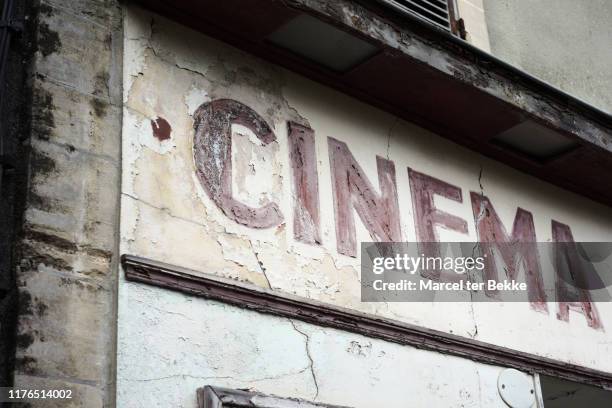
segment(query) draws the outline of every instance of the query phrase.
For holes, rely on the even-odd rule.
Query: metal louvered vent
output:
[[[448,0],[378,0],[383,3],[403,13],[407,13],[413,16],[417,17],[448,31],[452,31],[451,24],[451,16],[452,10],[449,10],[449,4]]]

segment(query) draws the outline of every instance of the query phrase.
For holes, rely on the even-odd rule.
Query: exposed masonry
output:
[[[86,5],[67,0],[48,1],[32,1],[37,11],[30,17],[37,20],[37,51],[34,55],[31,75],[32,93],[29,177],[22,236],[18,241],[16,267],[19,290],[18,343],[14,376],[15,386],[25,388],[72,389],[75,404],[94,407],[111,406],[114,400],[115,320],[115,290],[116,280],[120,155],[121,100],[120,93],[122,32],[121,27],[121,9],[117,1],[89,0]]]

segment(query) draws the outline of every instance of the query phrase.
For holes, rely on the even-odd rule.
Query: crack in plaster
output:
[[[478,175],[478,184],[479,184],[481,200],[480,199],[481,204],[478,215],[476,216],[475,223],[476,229],[475,234],[476,232],[476,237],[475,244],[472,250],[472,257],[475,257],[476,250],[480,247],[480,243],[478,237],[478,226],[480,222],[484,216],[486,212],[486,204],[484,204],[485,200],[484,188],[482,183],[483,173],[483,167],[481,164]]]
[[[205,74],[202,73],[196,70],[191,69],[186,67],[181,66],[177,63],[174,63],[174,64],[178,69],[186,71],[197,75],[202,77],[203,78],[208,80],[208,79]],[[167,60],[166,62],[168,62]]]
[[[160,207],[153,204],[147,201],[137,197],[129,193],[123,192],[121,194],[145,205],[160,211],[164,212],[167,216],[186,222],[202,227],[206,228],[207,226],[206,224],[198,222],[194,220],[172,214],[171,210],[167,207]]]
[[[128,38],[128,40],[133,41],[140,41],[144,42],[142,47],[143,51],[150,50],[154,57],[167,64],[196,75],[208,80],[205,74],[196,70],[184,67],[175,62],[163,57],[158,51],[153,44],[153,37],[155,33],[155,25],[156,23],[154,18],[151,18],[149,26],[150,26],[149,34],[145,37],[140,37]],[[131,75],[134,77],[145,75],[143,72],[139,72],[138,75]],[[132,88],[131,85],[128,91],[128,100]]]
[[[168,64],[174,66],[179,69],[195,74],[202,77],[207,80],[208,80],[205,74],[199,71],[182,66],[177,63],[165,58],[159,54],[158,50],[154,47],[153,42],[153,38],[155,30],[155,21],[152,17],[150,25],[150,33],[148,38],[139,38],[138,40],[145,40],[144,50],[149,50],[153,53],[154,57],[158,58],[159,60]]]
[[[482,399],[483,395],[482,394],[482,387],[480,371],[479,370],[477,366],[475,369],[477,377],[478,377],[478,387],[479,405],[482,406],[483,406]]]
[[[481,206],[479,210],[479,213],[475,220],[476,228],[478,228],[478,224],[483,218],[486,212],[486,205],[484,204],[485,200],[484,188],[482,183],[483,173],[483,167],[481,164],[480,167],[478,177],[478,182],[480,190],[481,202]],[[479,243],[476,239],[476,244],[474,248],[475,249],[479,247]],[[477,230],[476,233],[478,232]]]
[[[302,374],[305,372],[310,370],[310,365],[308,366],[303,368],[298,371],[281,374],[275,376],[263,377],[258,379],[254,379],[243,381],[246,382],[252,382],[250,383],[272,380],[278,380],[287,377],[295,375]]]
[[[474,246],[472,250],[472,258],[475,258],[476,252],[480,247],[480,242],[478,238],[478,225],[481,220],[485,215],[486,205],[482,203],[484,203],[484,196],[485,198],[483,183],[482,185],[483,173],[483,167],[481,164],[478,175],[478,182],[480,190],[481,201],[481,207],[475,221],[476,229],[476,238]],[[478,335],[478,325],[475,317],[474,306],[474,292],[470,290],[470,315],[472,320],[474,324],[474,330],[472,333],[468,332],[467,334],[473,339]],[[473,274],[469,274],[469,276]]]
[[[259,255],[259,254],[255,249],[251,240],[248,240],[250,246],[255,256],[257,262],[264,277],[265,278],[268,285],[269,289],[273,289],[270,281],[269,278],[266,273],[266,269],[264,266],[263,261],[260,260]]]
[[[390,148],[392,133],[393,131],[396,127],[401,121],[400,117],[396,117],[394,121],[389,128],[389,129],[387,133],[387,143],[386,158],[389,162],[390,158]]]
[[[176,374],[174,375],[154,378],[136,379],[126,379],[127,381],[136,382],[148,382],[159,381],[168,379],[181,378],[188,378],[202,380],[206,380],[229,379],[234,378],[230,376],[198,376],[187,374]]]
[[[160,381],[169,379],[180,378],[188,378],[202,380],[232,379],[244,383],[253,383],[271,380],[278,380],[283,378],[301,374],[305,372],[311,368],[308,366],[298,371],[293,372],[283,373],[276,375],[258,378],[244,379],[239,378],[231,376],[200,376],[189,374],[175,374],[167,376],[161,377],[152,378],[134,379],[126,379],[127,381],[136,382],[147,382]]]
[[[188,320],[193,321],[193,317],[187,315],[183,313],[173,311],[166,309],[164,309],[154,306],[151,302],[139,299],[133,299],[132,301],[139,303],[147,308],[152,309],[155,311],[165,314],[180,316]]]
[[[310,362],[309,367],[315,388],[315,394],[312,400],[314,401],[318,398],[319,392],[319,387],[314,368],[314,361],[311,355],[310,350],[310,336],[306,333],[302,331],[298,328],[293,320],[288,319],[291,324],[296,331],[302,335],[305,339],[305,348],[306,354]]]

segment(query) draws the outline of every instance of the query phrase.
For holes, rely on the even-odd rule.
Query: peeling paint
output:
[[[187,107],[189,115],[193,116],[201,104],[210,102],[211,100],[208,94],[205,90],[200,89],[196,87],[192,87],[189,91],[185,96],[185,103]]]
[[[397,118],[164,19],[128,5],[126,17],[122,165],[121,252],[139,255],[248,283],[414,324],[480,339],[487,342],[606,369],[612,362],[599,358],[611,348],[602,331],[591,329],[580,315],[565,323],[552,314],[534,313],[527,304],[468,303],[390,304],[360,303],[359,242],[373,240],[477,240],[472,203],[464,202],[462,192],[483,191],[477,170],[487,170],[487,193],[501,222],[511,225],[519,206],[530,210],[538,240],[551,240],[550,217],[568,222],[578,239],[605,239],[612,230],[608,210],[488,160]],[[495,406],[494,386],[487,382],[497,367],[460,368],[470,384],[458,388],[438,377],[450,360],[445,357],[432,366],[432,357],[403,354],[392,346],[372,341],[371,352],[366,338],[354,338],[294,321],[301,334],[285,320],[259,320],[243,311],[154,288],[145,288],[120,280],[118,399],[139,407],[155,395],[155,404],[177,405],[168,395],[185,397],[178,403],[192,408],[193,390],[208,383],[313,399],[342,405],[378,406],[371,398],[383,387],[405,390],[413,366],[421,366],[418,390],[433,389],[436,396],[460,395],[475,406]],[[397,46],[408,47],[423,58],[442,65],[451,63],[406,38]],[[172,126],[172,138],[161,141],[155,136],[150,122],[161,116]],[[567,349],[563,336],[578,334],[592,347]],[[135,401],[128,391],[135,385],[149,391],[143,401]],[[134,360],[145,339],[151,339],[149,355]],[[597,305],[602,324],[607,324],[608,305]],[[32,262],[47,266],[55,261],[32,254]],[[344,379],[350,370],[353,389],[347,391]],[[500,320],[520,323],[500,327]],[[397,169],[420,169],[411,174]],[[401,383],[395,382],[398,371],[402,373]],[[379,32],[393,40],[394,33]],[[321,2],[334,9],[335,2]],[[407,367],[397,361],[412,361]]]

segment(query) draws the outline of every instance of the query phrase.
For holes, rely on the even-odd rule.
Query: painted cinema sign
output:
[[[555,302],[550,295],[556,289],[553,275],[536,271],[550,263],[550,257],[525,253],[517,242],[610,242],[612,235],[612,209],[518,171],[458,145],[412,123],[180,25],[130,6],[125,19],[121,163],[121,206],[119,248],[124,263],[118,279],[117,402],[119,406],[196,406],[195,390],[208,385],[356,407],[387,406],[456,406],[463,405],[502,406],[496,379],[507,368],[552,374],[592,384],[602,379],[607,384],[612,367],[611,340],[612,302]],[[460,291],[461,301],[362,301],[361,243],[375,241],[474,243],[491,241],[499,254],[487,272],[500,278],[517,274],[536,295],[544,284],[547,302],[472,301],[469,291]],[[446,279],[434,271],[427,282]],[[100,202],[96,210],[104,211],[108,203]]]
[[[277,140],[277,136],[266,122],[254,109],[233,99],[217,99],[201,105],[194,113],[194,158],[198,180],[210,198],[226,217],[243,226],[255,229],[275,228],[292,218],[293,238],[302,243],[316,246],[322,244],[321,221],[321,207],[314,131],[306,124],[287,121],[288,148],[293,196],[292,214],[284,214],[277,202],[268,201],[259,206],[248,205],[235,197],[233,191],[232,148],[233,126],[239,125],[249,130],[264,147]],[[327,137],[335,226],[336,249],[339,254],[357,258],[358,247],[355,214],[359,217],[373,241],[400,242],[404,236],[400,223],[401,214],[398,198],[398,182],[408,182],[412,199],[412,214],[418,243],[439,242],[438,227],[468,236],[468,220],[437,207],[435,200],[439,197],[461,204],[464,198],[461,188],[409,167],[398,172],[393,160],[376,155],[378,182],[374,183],[359,164],[347,144],[332,137]],[[517,208],[510,233],[504,225],[488,197],[481,192],[471,191],[469,195],[475,229],[480,242],[494,243],[505,266],[505,272],[509,278],[516,278],[520,265],[525,267],[528,291],[539,300],[531,302],[532,308],[540,312],[548,313],[538,254],[517,243],[534,243],[538,241],[532,213],[524,208]],[[578,301],[559,301],[556,315],[559,320],[569,321],[569,309],[582,313],[591,328],[604,330],[595,304],[587,296]],[[569,226],[553,219],[550,226],[552,242],[574,242],[574,237]],[[486,259],[485,275],[489,279],[499,279],[495,256]],[[427,278],[434,280],[447,279],[434,271],[428,271]],[[561,280],[557,279],[557,291],[567,290]]]

